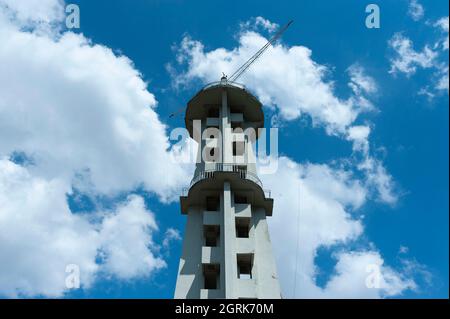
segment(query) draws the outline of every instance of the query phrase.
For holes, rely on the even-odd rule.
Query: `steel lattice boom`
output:
[[[275,35],[258,51],[246,62],[231,75],[228,79],[228,81],[235,82],[253,63],[266,51],[268,47],[274,43],[277,39],[281,37],[281,36],[291,24],[292,24],[293,20],[290,20],[286,25],[279,29]]]

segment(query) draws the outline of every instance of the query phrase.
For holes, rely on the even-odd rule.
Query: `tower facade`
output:
[[[187,220],[175,291],[175,298],[224,298],[228,299],[245,298],[280,298],[280,290],[271,245],[266,217],[272,215],[273,201],[257,176],[255,156],[253,146],[258,137],[258,129],[264,127],[264,116],[261,103],[242,86],[222,78],[221,81],[208,85],[199,92],[188,102],[185,118],[185,123],[191,137],[198,142],[197,160],[195,173],[189,187],[180,198],[182,213],[187,215]]]

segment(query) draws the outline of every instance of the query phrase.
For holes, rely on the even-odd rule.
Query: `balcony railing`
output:
[[[203,90],[205,90],[212,87],[222,85],[234,86],[245,90],[246,88],[244,84],[239,83],[231,81],[225,80],[220,80],[222,81],[217,81],[206,84],[202,89]]]
[[[183,189],[183,195],[186,196],[190,188],[198,182],[205,179],[210,179],[215,178],[215,173],[220,172],[232,172],[237,174],[242,179],[246,179],[251,181],[257,184],[264,192],[266,198],[270,198],[271,194],[270,190],[265,190],[261,181],[257,175],[242,168],[241,165],[230,164],[216,163],[214,168],[212,169],[202,171],[195,175],[191,181],[189,188]]]

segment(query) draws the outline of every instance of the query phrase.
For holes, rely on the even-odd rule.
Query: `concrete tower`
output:
[[[188,215],[174,298],[280,298],[280,290],[271,245],[266,217],[272,215],[273,201],[269,193],[265,192],[256,172],[255,154],[252,147],[258,137],[258,129],[264,126],[264,116],[260,102],[242,86],[222,78],[221,81],[206,86],[189,101],[186,110],[185,123],[191,137],[197,141],[199,146],[195,173],[188,190],[180,197],[182,213]]]

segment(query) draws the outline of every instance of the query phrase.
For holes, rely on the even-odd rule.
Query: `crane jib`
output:
[[[232,82],[235,82],[250,66],[252,64],[266,51],[268,47],[274,43],[277,39],[281,37],[281,36],[291,24],[292,24],[293,20],[290,20],[286,25],[279,29],[275,35],[259,50],[240,67],[232,74],[228,80]]]
[[[273,44],[276,40],[280,38],[281,36],[286,30],[293,22],[291,19],[289,22],[277,31],[275,35],[272,36],[264,46],[260,49],[251,57],[240,67],[230,76],[227,80],[231,82],[235,82],[262,54],[266,51],[269,46]],[[181,108],[175,112],[170,114],[168,118],[173,118],[182,112],[185,108]]]

